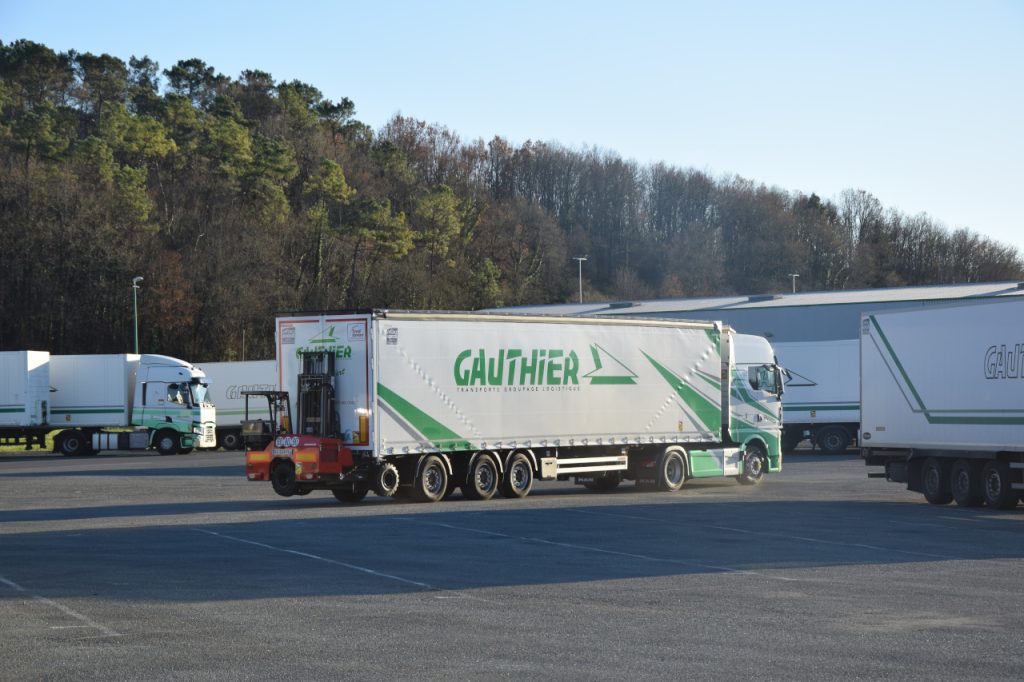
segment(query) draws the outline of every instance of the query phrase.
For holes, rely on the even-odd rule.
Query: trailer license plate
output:
[[[274,448],[271,453],[275,456],[288,457],[292,457],[293,451],[291,448]]]

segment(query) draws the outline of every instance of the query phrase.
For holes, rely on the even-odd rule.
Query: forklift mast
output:
[[[329,351],[304,352],[301,357],[302,369],[298,377],[298,433],[323,437],[336,436],[338,429],[335,406],[334,378],[335,372],[335,354]]]

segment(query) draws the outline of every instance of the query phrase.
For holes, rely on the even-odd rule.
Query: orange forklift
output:
[[[302,371],[299,375],[298,423],[293,422],[288,391],[243,391],[245,406],[242,434],[246,449],[246,474],[249,481],[270,481],[275,492],[285,497],[306,495],[314,490],[330,490],[339,502],[354,503],[363,499],[371,489],[381,496],[393,496],[398,490],[398,471],[392,466],[378,472],[355,465],[353,455],[338,435],[333,381],[335,355],[329,352],[311,352],[302,354]],[[269,419],[250,418],[250,413],[265,400]]]

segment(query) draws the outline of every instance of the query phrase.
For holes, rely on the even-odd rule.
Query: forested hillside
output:
[[[229,78],[197,58],[163,68],[149,59],[57,52],[35,42],[0,43],[0,349],[37,349],[60,353],[129,351],[132,343],[132,277],[143,276],[138,295],[141,350],[203,360],[238,359],[245,336],[245,357],[270,357],[274,311],[379,307],[455,309],[574,300],[577,294],[577,256],[589,256],[583,270],[585,294],[591,300],[785,291],[797,272],[803,289],[835,289],[1014,279],[1024,276],[1021,253],[967,230],[949,231],[929,218],[888,210],[868,192],[848,190],[835,203],[736,177],[715,178],[694,169],[640,165],[610,152],[531,142],[516,146],[503,139],[465,141],[442,126],[397,116],[377,131],[358,121],[353,101],[327,99],[314,85],[279,81],[257,69]]]

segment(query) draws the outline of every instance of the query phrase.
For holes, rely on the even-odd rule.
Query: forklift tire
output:
[[[392,497],[398,492],[400,481],[399,471],[393,463],[384,463],[375,471],[372,484],[372,488],[377,495],[383,497]]]
[[[278,494],[285,497],[289,497],[295,495],[298,489],[294,465],[289,461],[280,461],[272,468],[270,477],[273,489]]]

